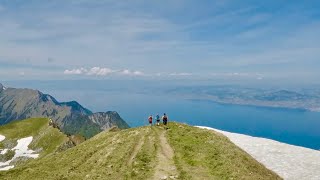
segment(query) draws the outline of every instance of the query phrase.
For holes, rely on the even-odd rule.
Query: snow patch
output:
[[[5,149],[1,150],[0,148],[1,152],[0,154],[4,155],[5,154],[7,153],[8,149]]]
[[[16,156],[21,157],[27,157],[34,158],[38,158],[39,154],[31,154],[35,152],[35,151],[29,149],[28,151],[28,147],[29,145],[32,141],[33,139],[32,135],[31,137],[29,137],[18,140],[18,144],[17,145],[13,150],[15,150]]]
[[[11,160],[4,162],[0,162],[0,171],[7,170],[14,168],[14,167],[12,164],[10,167],[10,163],[14,160],[19,157],[37,158],[38,158],[39,154],[33,154],[35,151],[28,149],[28,147],[32,141],[33,139],[33,137],[32,136],[24,138],[23,138],[17,141],[18,144],[12,150],[16,151],[14,156]],[[1,153],[2,155],[2,152]]]
[[[264,138],[253,137],[251,136],[223,131],[208,127],[198,126],[197,127],[205,129],[217,131],[217,132],[221,133],[227,137],[234,143],[245,151],[258,161],[264,165],[269,169],[272,170],[285,179],[296,180],[320,180],[320,151],[310,149],[302,147],[291,145],[268,139]]]
[[[1,152],[0,153],[1,154],[3,155],[4,154],[9,150],[7,149],[0,149]],[[0,136],[0,142],[4,140],[5,138],[5,136],[1,135]]]
[[[5,138],[5,136],[1,135],[0,136],[0,142],[4,140]]]
[[[2,168],[0,168],[0,171],[4,171],[9,170],[15,167],[13,166],[6,166]]]

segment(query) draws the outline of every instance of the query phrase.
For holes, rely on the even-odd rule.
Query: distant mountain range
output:
[[[320,92],[313,90],[304,90],[296,91],[292,90],[274,89],[266,89],[246,88],[227,86],[193,86],[189,87],[181,87],[167,90],[167,94],[175,94],[189,99],[196,100],[206,100],[213,101],[219,103],[232,104],[245,105],[267,107],[298,109],[320,112]]]
[[[114,126],[120,128],[120,129],[129,128],[128,124],[123,120],[117,112],[113,111],[94,113],[80,105],[77,101],[65,102],[59,102],[53,97],[47,94],[44,94],[38,90],[26,89],[8,88],[0,84],[0,125],[6,124],[12,121],[20,120],[33,117],[46,117],[52,119],[60,128],[65,134],[79,134],[89,138],[97,134],[102,131]]]

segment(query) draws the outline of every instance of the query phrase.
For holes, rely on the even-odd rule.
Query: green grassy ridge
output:
[[[33,136],[33,140],[29,146],[30,149],[36,150],[40,150],[40,157],[47,155],[56,151],[58,147],[69,139],[62,133],[59,130],[49,126],[49,119],[45,118],[32,118],[24,120],[17,121],[1,126],[0,127],[0,134],[7,138],[3,141],[1,143],[2,148],[13,148],[17,144],[17,140],[21,139],[26,137]]]
[[[45,127],[48,123],[49,122],[48,119],[44,118],[30,118],[32,119],[28,119],[20,121],[14,121],[11,123],[1,126],[0,127],[0,134],[6,136],[6,139],[20,139],[29,136],[34,136],[38,134],[41,128]]]
[[[144,161],[145,153],[149,154],[149,150],[142,151],[137,154],[142,153],[141,155],[137,155],[137,157],[133,162],[134,166],[132,167],[127,165],[128,160],[140,138],[148,135],[149,131],[145,128],[140,128],[136,129],[131,129],[115,132],[103,132],[75,147],[59,153],[51,154],[41,159],[36,159],[24,166],[5,172],[0,172],[0,179],[112,179],[142,179],[146,178],[143,170],[137,174],[131,173],[136,169],[142,169],[150,163],[142,164],[138,161]],[[151,157],[150,159],[155,159],[155,157]]]
[[[168,140],[175,152],[174,160],[181,177],[181,179],[255,179],[281,179],[278,175],[264,167],[263,165],[258,162],[248,154],[232,143],[228,138],[221,134],[214,131],[202,129],[182,124],[174,123],[170,123],[170,130],[167,134]]]
[[[152,179],[157,163],[157,153],[160,149],[159,138],[159,133],[165,131],[163,127],[146,127],[133,128],[119,131],[106,131],[99,134],[75,147],[62,152],[52,153],[42,158],[36,159],[31,161],[27,164],[5,172],[0,172],[0,179],[107,179],[111,180],[134,179]],[[282,179],[274,173],[263,166],[231,142],[224,136],[216,132],[201,129],[178,123],[170,123],[169,128],[166,132],[166,136],[170,145],[174,150],[174,159],[179,175],[179,179]],[[143,142],[140,149],[136,150],[140,142]],[[130,164],[130,160],[134,153],[135,155]]]

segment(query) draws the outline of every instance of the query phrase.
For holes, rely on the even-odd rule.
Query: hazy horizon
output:
[[[281,94],[270,101],[267,95],[265,101],[270,103],[265,106],[250,104],[252,105],[239,105],[236,101],[232,102],[220,103],[206,96],[203,92],[216,95],[222,98],[224,97],[237,99],[243,95],[243,91],[247,92],[246,94],[258,100],[267,92],[282,92],[278,90],[287,88],[274,89],[267,87],[255,90],[242,85],[224,85],[210,84],[207,82],[195,82],[191,84],[187,81],[163,81],[141,80],[67,80],[61,80],[57,81],[14,81],[0,82],[9,87],[37,89],[44,93],[52,95],[58,102],[76,101],[84,107],[89,109],[94,112],[117,111],[124,120],[132,127],[147,125],[147,119],[150,114],[154,115],[166,112],[172,120],[191,125],[198,125],[212,127],[223,130],[259,137],[268,138],[287,143],[315,149],[320,149],[319,140],[320,135],[318,130],[320,113],[318,112],[294,108],[296,99],[303,95],[302,99],[306,98],[306,104],[316,105],[320,97],[320,90],[319,86],[308,91],[301,89],[296,96],[295,91]],[[291,99],[284,107],[272,107],[272,104],[278,104],[277,98],[289,98]],[[300,86],[295,86],[287,89],[299,90]]]

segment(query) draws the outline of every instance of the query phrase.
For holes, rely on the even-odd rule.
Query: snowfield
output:
[[[17,141],[17,145],[11,150],[15,150],[15,154],[13,158],[12,159],[5,162],[0,162],[0,171],[8,170],[14,168],[14,166],[9,164],[18,157],[38,158],[39,154],[32,154],[35,152],[32,150],[28,149],[28,147],[32,141],[33,139],[33,137],[31,136],[29,137],[23,138]],[[1,151],[1,154],[5,154],[8,150],[9,149],[5,149]],[[0,135],[0,141],[4,140],[5,138],[4,136]]]
[[[302,147],[291,145],[268,139],[264,138],[253,137],[251,136],[228,132],[215,129],[209,127],[197,126],[197,127],[205,129],[213,130],[219,132],[228,137],[231,141],[249,154],[258,161],[263,164],[269,169],[272,170],[285,179],[292,180],[320,180],[320,151],[310,149]]]

